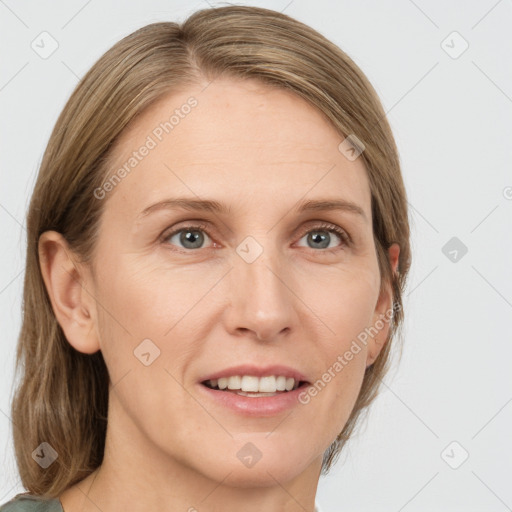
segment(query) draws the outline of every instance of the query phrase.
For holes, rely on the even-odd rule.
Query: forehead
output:
[[[218,79],[209,84],[193,86],[165,96],[136,118],[121,136],[112,156],[110,172],[114,174],[123,167],[126,171],[112,194],[113,207],[121,207],[128,213],[141,210],[150,203],[172,195],[213,196],[225,203],[236,201],[242,206],[257,202],[259,206],[277,207],[276,196],[287,202],[326,196],[336,196],[358,202],[370,218],[370,193],[364,163],[360,157],[350,162],[338,148],[343,139],[320,111],[292,92],[267,86],[253,80]]]

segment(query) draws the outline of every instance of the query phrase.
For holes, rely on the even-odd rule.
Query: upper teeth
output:
[[[222,390],[227,388],[233,390],[241,390],[247,392],[262,392],[291,391],[295,386],[295,379],[282,376],[267,376],[259,378],[255,376],[247,376],[234,376],[209,380],[209,384],[213,387],[218,387]]]

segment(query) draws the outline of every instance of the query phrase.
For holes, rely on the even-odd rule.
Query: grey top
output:
[[[64,512],[61,504],[59,498],[50,499],[26,493],[18,494],[8,502],[0,506],[0,512]]]

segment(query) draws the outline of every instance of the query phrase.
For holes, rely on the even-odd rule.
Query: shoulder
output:
[[[64,512],[60,502],[57,498],[53,499],[43,498],[39,496],[31,495],[27,493],[17,495],[8,502],[0,506],[0,512]]]

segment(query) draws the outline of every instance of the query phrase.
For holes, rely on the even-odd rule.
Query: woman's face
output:
[[[308,470],[319,473],[323,453],[345,425],[361,387],[366,366],[375,359],[387,334],[387,326],[363,344],[361,335],[389,310],[391,303],[379,299],[380,278],[372,230],[370,190],[362,158],[349,159],[338,147],[342,139],[317,110],[293,94],[248,81],[216,80],[205,89],[191,87],[154,105],[126,131],[115,150],[112,171],[119,178],[98,192],[98,201],[105,201],[89,291],[96,302],[91,316],[111,379],[109,430],[118,441],[115,449],[129,451],[133,464],[149,460],[156,466],[171,461],[217,481],[228,476],[233,485],[280,483]],[[284,376],[317,385],[317,393],[309,393],[307,383],[295,391],[282,391],[267,397],[242,396],[233,391],[207,389],[204,383],[208,378],[249,376],[228,381],[231,386],[281,386]],[[330,208],[324,201],[347,202],[351,207]],[[282,377],[277,379],[255,379],[250,376]]]

